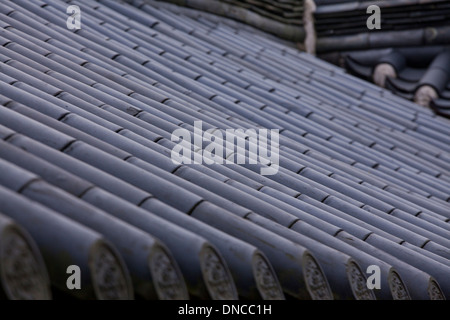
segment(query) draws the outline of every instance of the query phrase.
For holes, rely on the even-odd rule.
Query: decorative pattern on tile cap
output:
[[[174,269],[178,267],[172,258],[166,253],[164,249],[160,247],[156,247],[149,262],[150,267],[153,277],[158,296],[160,300],[182,300],[188,297],[187,289],[183,279],[178,275],[181,274]]]
[[[433,280],[431,280],[429,285],[428,292],[429,295],[431,300],[445,300],[445,298],[437,283]]]
[[[356,299],[361,300],[375,300],[376,298],[373,291],[369,290],[367,286],[366,278],[357,264],[353,262],[350,262],[347,267],[347,272],[350,282],[353,291]]]
[[[46,274],[42,274],[41,262],[37,261],[35,254],[29,245],[27,240],[15,229],[11,228],[2,232],[2,237],[0,243],[0,247],[2,262],[0,266],[1,270],[2,284],[8,298],[14,300],[42,300],[51,298],[51,294]]]
[[[322,270],[317,262],[310,254],[306,254],[304,257],[305,279],[313,300],[332,300],[333,298],[330,294],[331,290],[328,288],[328,284]]]
[[[130,295],[129,291],[130,289],[126,283],[126,277],[121,267],[117,262],[118,257],[110,249],[105,246],[100,244],[93,248],[91,254],[91,275],[93,279],[94,289],[95,290],[99,300],[118,300],[127,299]]]
[[[202,253],[202,266],[203,270],[204,280],[209,290],[212,299],[217,300],[233,300],[237,298],[237,293],[232,279],[230,279],[229,274],[226,269],[227,268],[222,259],[211,247],[205,247]]]
[[[253,265],[256,281],[256,283],[259,288],[261,295],[264,300],[283,300],[284,296],[281,288],[278,282],[270,264],[267,261],[261,254],[255,254],[253,258]]]
[[[402,280],[397,272],[392,272],[392,275],[390,283],[391,287],[391,291],[393,292],[394,300],[409,300],[411,299],[407,289],[404,284]]]

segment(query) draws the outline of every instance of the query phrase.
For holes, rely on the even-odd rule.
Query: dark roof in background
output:
[[[373,81],[377,82],[377,75],[381,82],[379,85],[384,86],[398,95],[408,99],[412,100],[425,107],[431,107],[436,113],[450,118],[450,51],[448,47],[425,47],[420,49],[415,48],[401,49],[392,49],[376,52],[372,51],[368,51],[356,53],[351,53],[346,56],[346,64],[349,71],[356,75],[369,81]],[[383,65],[391,70],[384,73],[381,69]]]
[[[387,88],[398,95],[414,101],[423,106],[430,107],[439,115],[450,117],[450,65],[448,44],[450,43],[450,2],[441,0],[433,0],[421,1],[416,0],[396,1],[346,1],[338,4],[328,1],[316,1],[317,9],[314,14],[315,18],[315,27],[317,34],[317,51],[320,57],[344,67],[353,74]],[[366,21],[369,16],[366,12],[367,7],[373,4],[379,5],[381,12],[381,29],[367,30]]]
[[[132,5],[118,1],[11,0],[0,3],[0,212],[22,226],[34,240],[27,239],[35,260],[44,259],[39,271],[28,272],[29,278],[41,274],[40,289],[48,291],[47,272],[54,295],[65,294],[80,298],[116,298],[178,299],[190,297],[205,299],[282,299],[287,296],[299,299],[433,299],[450,297],[450,122],[428,110],[347,73],[340,68],[292,48],[283,41],[237,22],[188,8],[152,1],[132,1]],[[260,176],[261,165],[175,165],[171,160],[171,133],[179,127],[192,131],[195,120],[202,120],[204,128],[264,128],[280,130],[280,171],[274,176]],[[82,9],[82,29],[75,32],[66,29],[66,7],[73,3]],[[82,271],[82,290],[66,290],[67,265],[79,265]],[[381,290],[367,290],[365,272],[370,265],[381,267]],[[37,297],[28,287],[12,282],[16,292],[7,297]]]
[[[314,14],[316,31],[319,38],[318,45],[318,51],[323,52],[342,49],[348,49],[350,45],[354,46],[371,48],[382,47],[388,42],[393,46],[400,46],[406,41],[410,45],[423,45],[431,43],[446,43],[450,36],[449,30],[450,4],[447,0],[401,0],[379,1],[341,1],[337,3],[330,1],[315,1],[317,8]],[[367,30],[366,22],[369,16],[366,9],[371,5],[376,5],[380,8],[382,29]],[[403,33],[396,33],[396,31],[407,31],[408,36],[404,38],[394,38]]]
[[[221,0],[224,2],[229,3],[236,6],[241,7],[253,12],[257,13],[270,19],[278,21],[285,24],[301,25],[303,16],[303,1],[299,0],[284,1],[268,0],[244,0],[240,1],[234,0]]]
[[[242,22],[290,41],[303,41],[305,36],[303,24],[304,12],[304,0],[216,0],[200,1],[178,0],[164,0],[167,2],[203,11],[233,19],[237,21]]]

